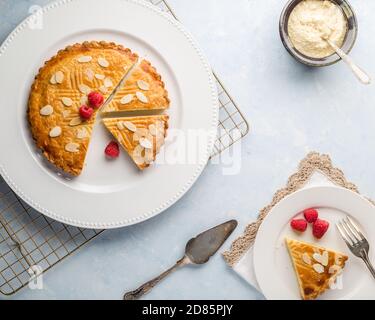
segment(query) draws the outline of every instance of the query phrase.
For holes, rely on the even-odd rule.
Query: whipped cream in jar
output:
[[[280,33],[282,41],[285,47],[290,54],[299,61],[310,66],[325,66],[337,62],[340,58],[329,44],[328,40],[340,47],[344,52],[349,53],[355,42],[357,34],[357,22],[355,14],[347,0],[289,0],[281,15],[280,22]]]
[[[326,40],[328,39],[334,43],[340,48],[344,41],[348,29],[347,20],[341,8],[336,4],[329,0],[305,0],[297,4],[290,14],[288,22],[288,32],[291,42],[298,51],[307,56],[314,58],[323,58],[333,54],[335,52]]]

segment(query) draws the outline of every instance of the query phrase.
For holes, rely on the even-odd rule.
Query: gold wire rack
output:
[[[4,295],[12,295],[28,284],[35,271],[31,266],[38,266],[45,272],[67,257],[104,231],[78,228],[60,223],[46,217],[32,208],[20,199],[0,177],[0,293]],[[245,136],[249,131],[248,123],[216,75],[220,106],[218,135],[212,156],[217,155]],[[147,0],[150,2],[177,19],[170,6],[163,0]]]

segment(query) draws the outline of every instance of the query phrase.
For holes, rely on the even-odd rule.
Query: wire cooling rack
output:
[[[104,231],[79,228],[63,224],[48,218],[36,211],[20,199],[0,177],[0,294],[9,295],[13,294],[29,283],[31,276],[35,276],[39,272],[32,266],[38,266],[44,273]],[[232,99],[216,75],[220,106],[220,118],[218,132],[218,136],[212,156],[217,155],[228,148],[247,134],[249,130],[249,125]],[[177,18],[167,3],[162,0],[147,0],[159,8]]]

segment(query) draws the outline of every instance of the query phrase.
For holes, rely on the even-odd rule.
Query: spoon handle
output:
[[[164,272],[157,277],[149,281],[142,285],[134,291],[128,292],[124,295],[123,299],[126,300],[137,300],[147,293],[154,287],[162,280],[173,272],[177,270],[179,268],[191,263],[190,259],[188,257],[184,256],[183,258],[178,261],[175,265]]]
[[[369,75],[362,69],[357,65],[354,62],[345,52],[334,43],[332,41],[328,40],[327,41],[329,44],[350,68],[354,74],[359,80],[361,82],[364,84],[369,84],[371,83],[371,79]]]

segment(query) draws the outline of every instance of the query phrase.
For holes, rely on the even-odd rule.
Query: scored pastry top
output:
[[[118,90],[110,102],[102,110],[103,113],[125,111],[150,110],[164,110],[169,108],[170,102],[167,91],[160,75],[154,67],[146,60],[141,60],[129,73],[126,77],[122,86]]]
[[[28,118],[32,134],[37,146],[51,163],[70,175],[78,176],[82,171],[90,141],[93,127],[98,109],[94,110],[93,116],[86,121],[79,112],[80,107],[88,104],[88,97],[90,93],[97,92],[103,96],[103,109],[115,105],[117,100],[121,100],[119,105],[127,108],[120,107],[113,111],[152,109],[165,109],[169,107],[169,100],[167,92],[160,76],[149,62],[145,60],[138,61],[138,56],[129,49],[111,42],[97,41],[78,43],[61,50],[40,69],[31,88],[28,106]],[[107,99],[117,90],[111,103],[106,105]],[[124,103],[125,99],[130,99],[131,94],[132,98],[128,103]],[[116,98],[125,93],[126,97]]]
[[[102,119],[104,124],[118,142],[123,147],[140,170],[147,168],[155,159],[161,148],[164,144],[167,133],[169,116],[167,115],[153,115],[151,116],[125,117],[111,118]]]

